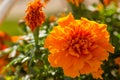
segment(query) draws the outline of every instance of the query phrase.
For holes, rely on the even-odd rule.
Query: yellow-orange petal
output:
[[[79,76],[79,71],[75,71],[72,67],[71,65],[69,68],[65,69],[63,67],[64,74],[67,76],[74,78],[78,76]]]
[[[80,70],[80,74],[90,74],[91,71],[92,73],[92,68],[88,63],[84,63],[84,67]]]
[[[56,67],[58,67],[58,63],[56,61],[57,56],[60,56],[56,54],[50,54],[48,57],[48,61],[50,62],[51,66]]]
[[[114,53],[114,49],[116,49],[109,43],[105,43],[101,44],[101,47],[105,47],[103,48],[110,52],[113,53]]]
[[[63,27],[67,26],[69,24],[73,21],[74,21],[74,17],[73,17],[72,13],[69,13],[69,15],[63,18],[60,18],[58,21],[59,25]]]
[[[101,61],[93,59],[90,60],[86,62],[91,66],[93,72],[97,71],[100,67],[102,63]]]
[[[63,52],[62,53],[58,53],[52,54],[49,55],[48,60],[53,67],[59,67],[59,66],[64,68],[65,69],[66,69],[73,64],[73,59],[75,58],[71,59],[73,58]],[[61,59],[62,57],[62,61]],[[65,56],[62,56],[63,55]],[[68,58],[68,56],[69,56],[69,57]],[[70,62],[72,63],[69,63]]]
[[[84,63],[85,61],[81,58],[77,59],[76,59],[73,64],[73,68],[74,66],[73,70],[76,71],[77,71],[83,68],[84,67]]]
[[[106,50],[100,47],[95,48],[92,52],[93,56],[93,58],[94,58],[101,61],[106,60],[108,60],[109,53],[106,51],[104,51]]]
[[[105,72],[103,71],[100,67],[97,71],[93,72],[92,73],[93,78],[98,79],[98,78],[103,79],[101,75]]]

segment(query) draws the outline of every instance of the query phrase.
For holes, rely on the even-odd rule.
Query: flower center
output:
[[[70,54],[78,57],[82,54],[88,54],[88,49],[92,46],[92,42],[86,38],[81,38],[77,37],[73,39],[72,39],[70,44],[69,47],[69,52]]]

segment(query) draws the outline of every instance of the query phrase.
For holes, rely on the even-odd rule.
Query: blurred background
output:
[[[20,35],[21,33],[21,32],[18,27],[18,21],[22,18],[24,18],[26,8],[29,1],[33,1],[31,0],[17,0],[17,1],[10,11],[9,12],[6,17],[4,21],[0,26],[0,30],[2,30],[6,32],[11,35]],[[50,0],[46,5],[45,9],[44,10],[46,14],[46,16],[51,15],[53,15],[60,12],[67,12],[70,8],[67,2],[65,1],[67,0]],[[85,0],[84,3],[84,4],[88,6],[93,3],[98,3],[99,0]],[[6,1],[4,0],[0,0],[0,5],[1,5],[3,1]],[[120,2],[120,0],[119,0],[119,4]],[[2,14],[1,12],[0,14]]]
[[[21,33],[18,27],[18,21],[22,18],[24,18],[25,12],[27,5],[29,2],[29,1],[33,1],[31,0],[17,0],[17,1],[10,11],[9,12],[6,17],[3,23],[2,24],[1,26],[0,24],[0,30],[2,30],[6,32],[11,35],[20,35]],[[46,16],[52,14],[52,15],[56,13],[67,11],[68,7],[67,9],[68,6],[66,0],[50,0],[47,4],[44,10],[46,14]],[[0,5],[1,5],[4,0],[0,0]],[[1,12],[0,14],[2,14]]]

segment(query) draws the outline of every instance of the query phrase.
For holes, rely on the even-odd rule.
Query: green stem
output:
[[[39,27],[38,27],[34,30],[33,35],[34,33],[35,46],[34,52],[35,50],[34,54],[34,58],[37,59],[39,58],[41,52],[39,48],[39,41],[38,43],[39,39]]]
[[[34,30],[33,34],[34,36],[35,44],[36,48],[38,48],[38,44],[39,36],[39,27],[38,27]]]

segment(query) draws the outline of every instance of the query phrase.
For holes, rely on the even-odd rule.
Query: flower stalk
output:
[[[36,28],[33,32],[35,44],[36,49],[38,49],[38,45],[39,35],[39,27],[36,27]]]

